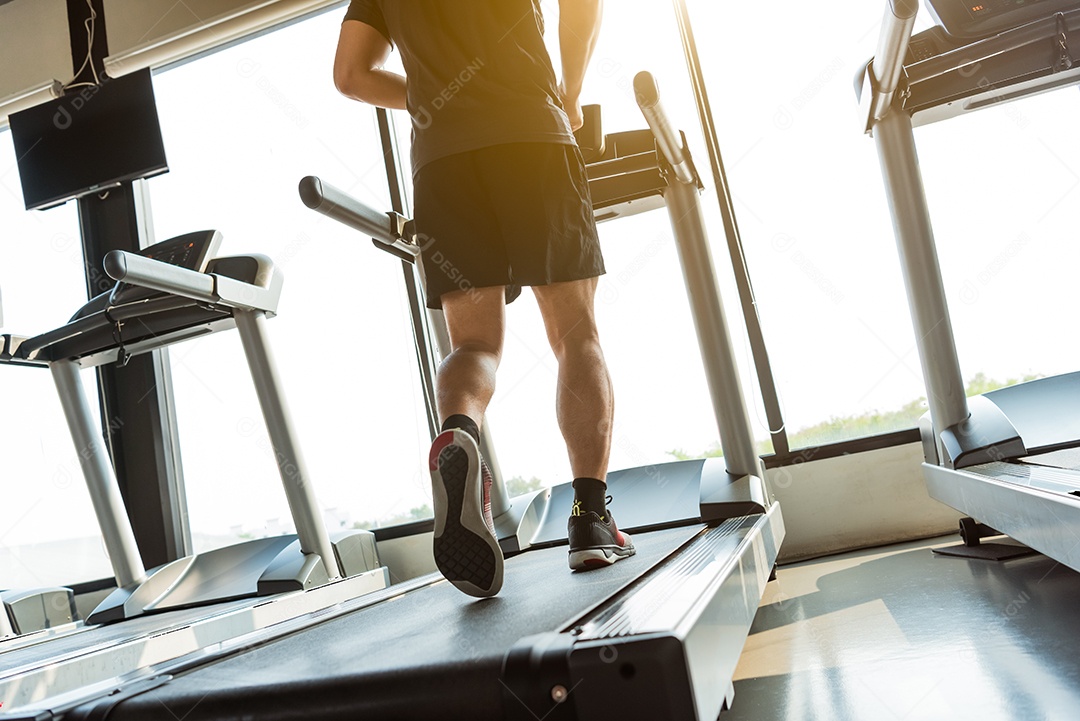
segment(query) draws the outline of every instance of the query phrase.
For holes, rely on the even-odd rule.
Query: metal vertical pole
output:
[[[144,561],[154,567],[190,554],[191,542],[167,350],[163,349],[132,358],[125,367],[113,364],[97,367],[99,394],[105,438],[117,484],[127,505],[136,511],[130,519]],[[135,251],[152,241],[148,197],[141,181],[132,181],[107,191],[78,198],[80,232],[82,236],[87,284],[90,298],[112,287],[112,283],[101,271],[101,260],[112,249]],[[74,76],[71,83],[95,83],[104,77],[104,58],[110,54],[104,0],[66,0],[69,36]],[[95,31],[89,36],[86,25],[96,13]]]
[[[140,583],[146,579],[146,574],[122,496],[109,462],[109,457],[102,441],[95,433],[93,421],[79,374],[79,367],[75,362],[65,360],[51,363],[50,368],[87,485],[118,588]]]
[[[671,179],[665,198],[679,254],[692,311],[727,470],[735,476],[763,476],[751,431],[751,426],[739,378],[739,374],[719,293],[696,185]]]
[[[754,440],[717,281],[699,196],[698,178],[680,134],[676,132],[662,108],[656,83],[649,73],[641,72],[633,79],[637,102],[656,139],[657,147],[667,164],[667,188],[664,193],[680,259],[727,469],[732,475],[764,477]]]
[[[168,351],[164,348],[130,358],[126,365],[108,364],[96,368],[104,436],[116,479],[127,505],[134,510],[132,524],[144,563],[154,567],[190,554],[191,543]],[[142,181],[132,181],[111,189],[107,194],[89,194],[77,200],[88,293],[90,298],[111,289],[115,283],[102,270],[103,259],[111,250],[137,251],[149,241],[148,190]]]
[[[966,419],[969,413],[928,207],[918,162],[910,115],[895,107],[873,125],[873,130],[889,204],[924,377],[932,420],[937,433]]]
[[[307,468],[290,417],[274,361],[267,340],[264,314],[259,311],[238,310],[234,314],[274,452],[275,458],[303,552],[320,555],[330,581],[338,579],[342,574],[321,514]]]
[[[908,47],[918,8],[918,0],[887,0],[877,50],[869,69],[873,81],[868,109],[867,127],[874,137],[889,205],[924,377],[933,425],[937,433],[966,419],[969,414],[931,221],[916,150],[911,117],[902,106],[902,94],[898,94]]]
[[[736,221],[733,201],[722,158],[711,107],[690,20],[686,0],[674,0],[676,14],[686,62],[698,110],[699,121],[707,148],[718,202],[752,356],[775,454],[779,456],[787,455],[790,451],[789,441],[752,284],[738,226]]]
[[[427,423],[431,441],[440,433],[435,399],[434,380],[436,372],[435,353],[432,348],[429,330],[432,319],[423,302],[422,269],[419,261],[413,262],[402,260],[401,265],[408,299],[418,365],[424,396]],[[408,205],[401,158],[395,132],[394,117],[385,109],[380,108],[375,111],[383,150],[384,162],[391,202],[391,210],[405,217],[412,217]]]

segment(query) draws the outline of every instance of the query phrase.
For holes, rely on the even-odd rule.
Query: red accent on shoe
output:
[[[443,449],[452,444],[455,432],[451,429],[440,433],[433,442],[429,452],[429,470],[434,471],[438,470],[438,462],[439,456]]]
[[[491,509],[491,489],[493,481],[489,468],[486,462],[481,459],[481,476],[483,512],[485,523],[494,537],[495,533]]]
[[[617,531],[617,541],[620,547],[624,547],[628,544],[626,538],[621,531]]]

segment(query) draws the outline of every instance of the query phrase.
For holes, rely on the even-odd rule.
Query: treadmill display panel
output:
[[[221,236],[214,231],[197,231],[156,243],[139,251],[139,255],[162,262],[192,270],[203,272],[212,254],[217,250]]]
[[[140,250],[138,254],[157,261],[199,272],[204,272],[210,260],[216,252],[221,242],[221,233],[211,230],[189,233],[156,243]],[[116,305],[145,299],[162,294],[158,291],[121,282],[117,282],[112,291],[107,291],[109,305]]]
[[[927,0],[927,6],[938,23],[952,36],[957,38],[974,39],[985,37],[1063,12],[1080,9],[1080,3],[1075,0]]]

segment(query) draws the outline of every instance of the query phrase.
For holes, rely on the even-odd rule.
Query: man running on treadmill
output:
[[[514,300],[523,286],[532,286],[559,369],[556,409],[574,477],[575,500],[568,523],[571,569],[608,565],[635,552],[628,535],[619,532],[606,506],[606,474],[611,442],[613,393],[595,322],[594,299],[598,278],[605,270],[593,217],[584,165],[572,132],[583,124],[579,94],[599,30],[603,0],[560,0],[559,35],[563,82],[558,83],[543,40],[544,22],[538,0],[352,0],[341,29],[334,69],[335,85],[344,95],[376,106],[410,111],[413,131],[412,158],[416,231],[421,241],[428,305],[444,312],[452,346],[435,379],[441,430],[429,454],[435,521],[434,557],[442,574],[464,593],[481,597],[495,595],[502,586],[503,558],[495,536],[490,509],[490,474],[478,451],[479,429],[493,393],[504,340],[505,304]],[[394,45],[400,53],[407,78],[382,69]]]

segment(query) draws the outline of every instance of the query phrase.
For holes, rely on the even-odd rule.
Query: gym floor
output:
[[[720,715],[722,721],[809,720],[847,721],[976,719],[984,721],[1032,719],[1074,721],[1080,717],[1080,603],[1080,574],[1039,554],[999,562],[938,556],[931,548],[958,545],[958,535],[849,553],[781,567],[768,586],[736,672],[734,708]]]

